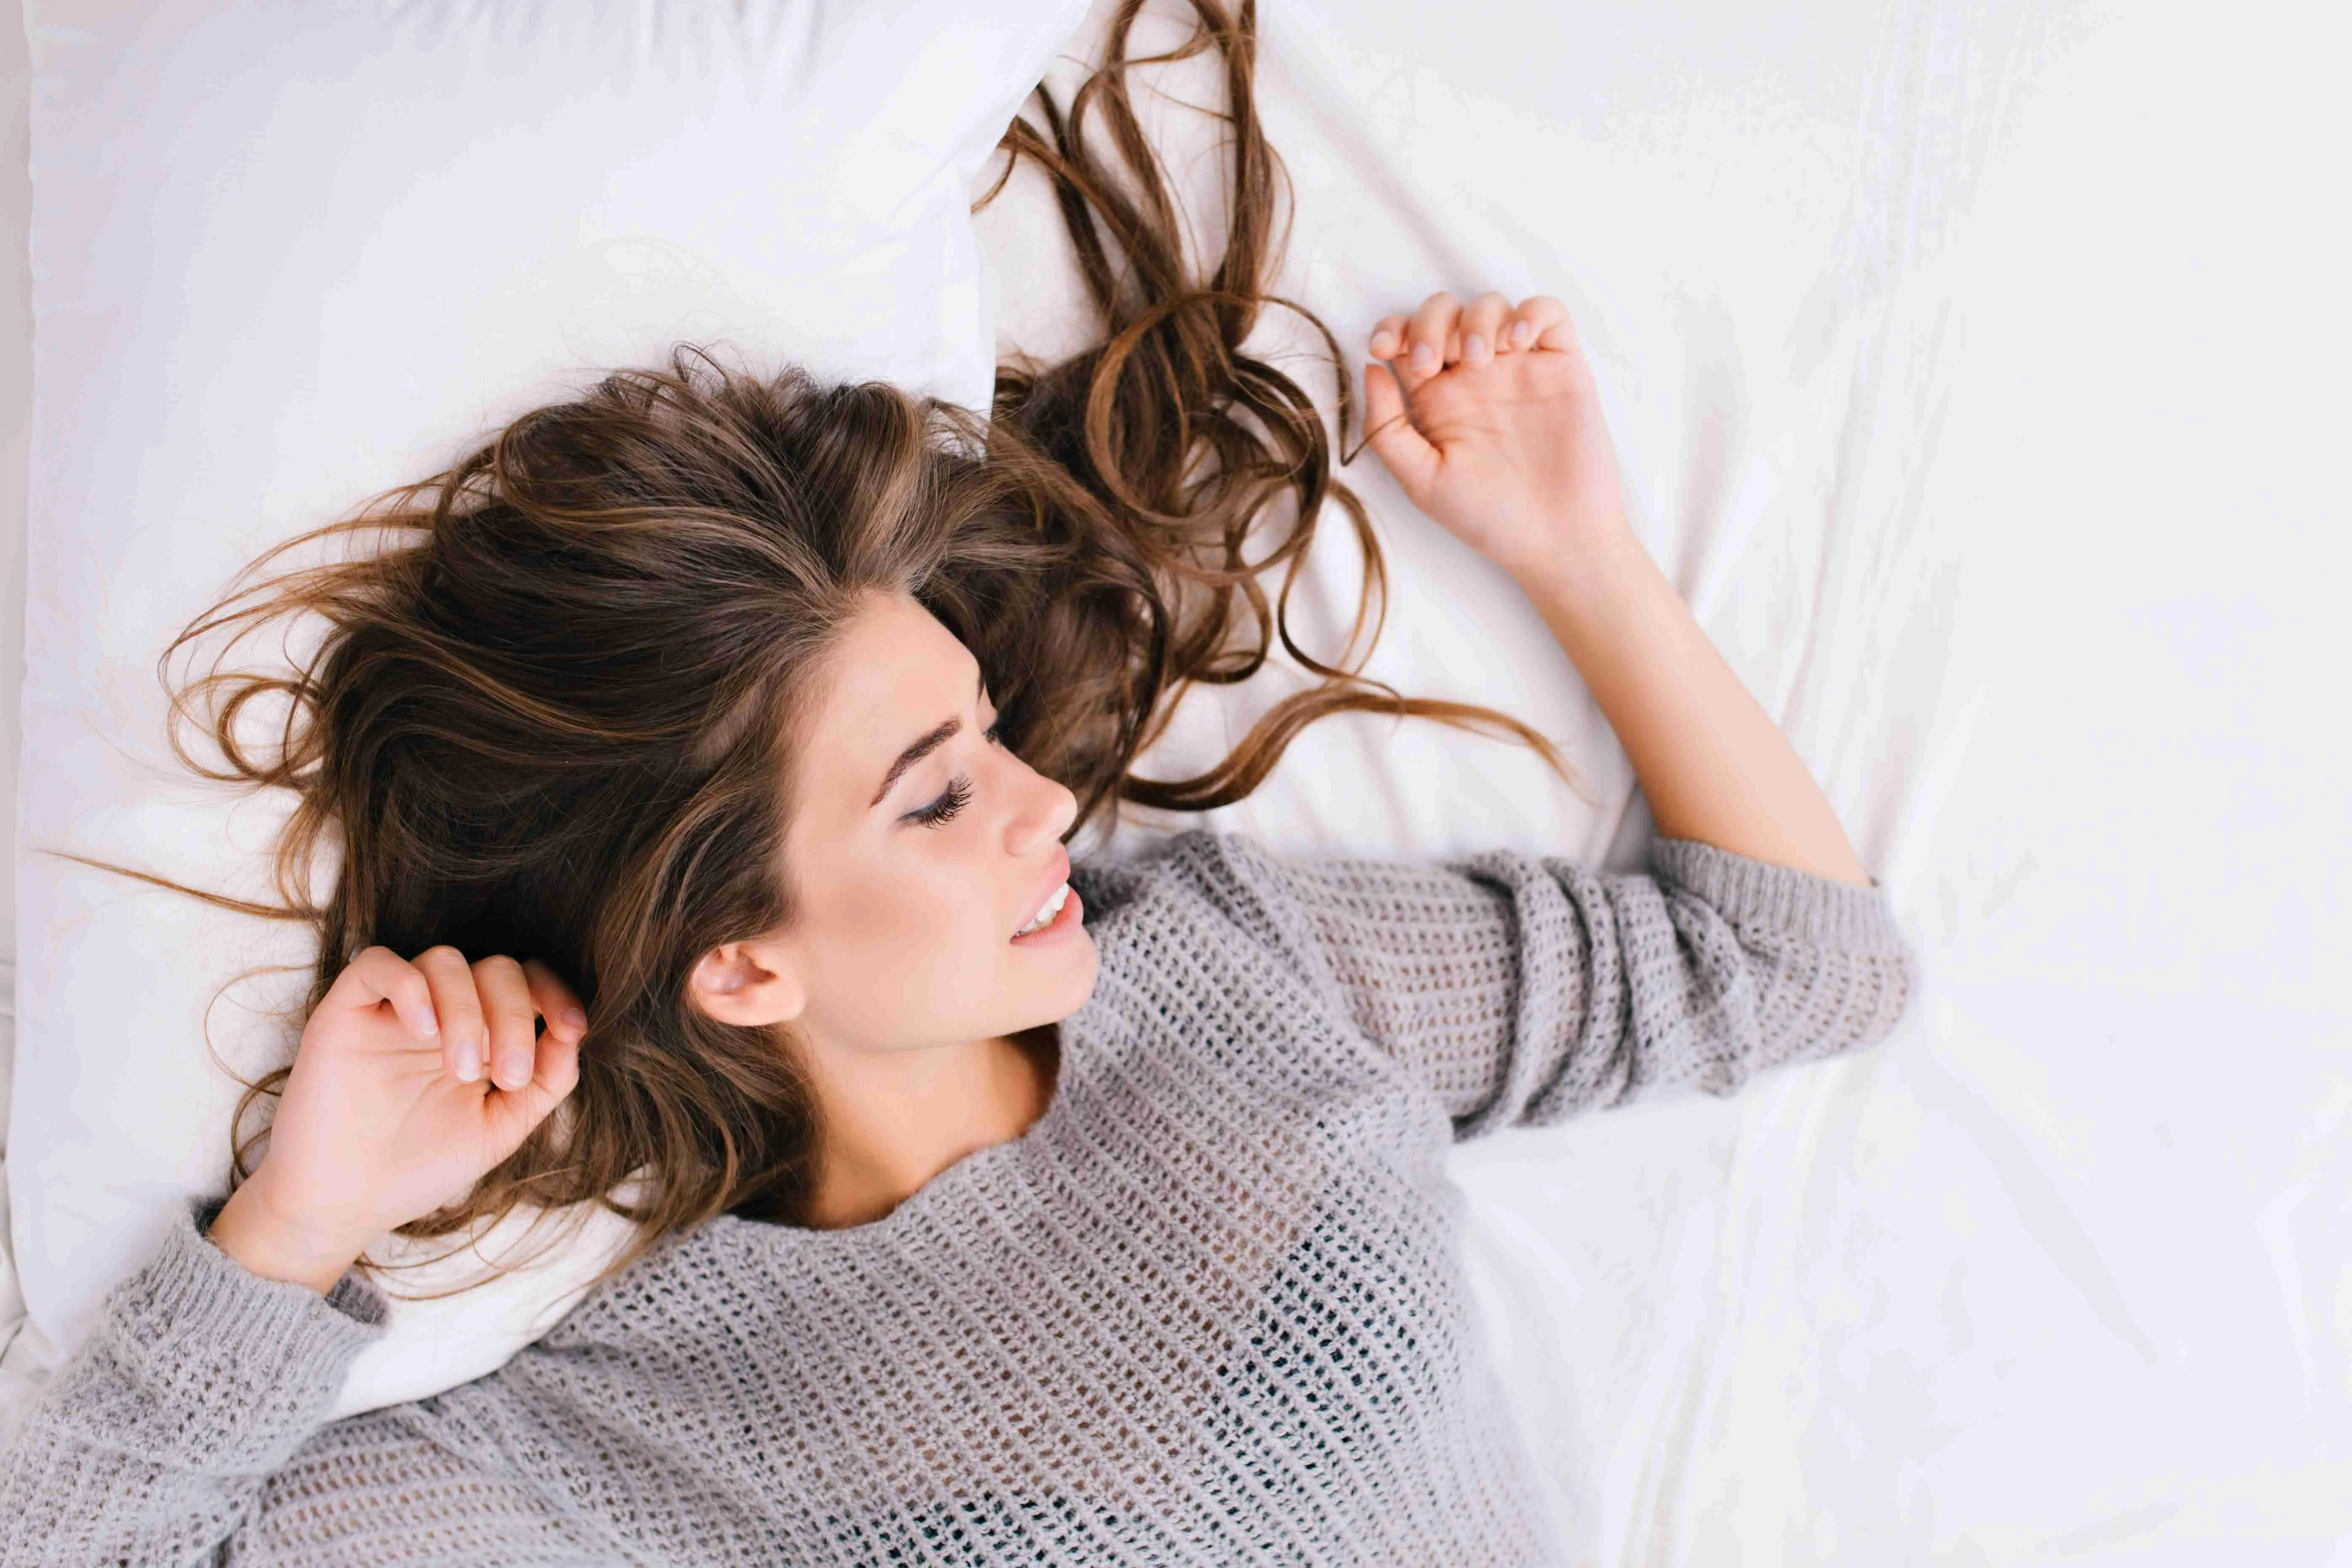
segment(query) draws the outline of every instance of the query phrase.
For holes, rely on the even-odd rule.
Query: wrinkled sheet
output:
[[[2352,1016],[2336,973],[2347,921],[2341,467],[2345,420],[2347,100],[2327,79],[2350,41],[2342,11],[2263,5],[2199,21],[2184,7],[1898,0],[1803,7],[1514,5],[1286,0],[1266,6],[1263,115],[1297,188],[1289,286],[1358,354],[1373,321],[1438,289],[1558,294],[1589,341],[1637,526],[1716,639],[1794,738],[1923,948],[1929,986],[1899,1037],[1859,1058],[1759,1079],[1729,1102],[1694,1095],[1462,1145],[1454,1170],[1474,1198],[1469,1257],[1497,1355],[1577,1563],[2352,1563]],[[1423,723],[1340,718],[1307,731],[1259,796],[1210,818],[1294,847],[1444,856],[1501,842],[1637,868],[1650,833],[1624,762],[1570,668],[1513,584],[1411,509],[1367,456],[1346,471],[1370,506],[1391,568],[1391,615],[1370,671],[1412,692],[1496,703],[1561,739],[1591,798],[1565,790],[1523,749]],[[1066,343],[1072,282],[1034,181],[982,217],[1012,346]],[[1288,686],[1203,695],[1148,773],[1200,767]],[[1303,625],[1310,649],[1337,653],[1357,584],[1338,521]],[[1213,122],[1146,97],[1179,174],[1213,179]],[[1175,97],[1214,102],[1207,84],[1170,76]],[[1271,321],[1268,345],[1314,346]]]

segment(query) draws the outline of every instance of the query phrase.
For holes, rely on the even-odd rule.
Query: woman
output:
[[[1006,371],[990,430],[891,390],[751,377],[688,355],[533,415],[362,526],[411,535],[372,555],[281,576],[183,636],[318,609],[331,634],[299,675],[208,677],[226,776],[298,792],[279,862],[288,913],[320,929],[320,971],[262,1156],[227,1198],[194,1205],[26,1418],[0,1478],[0,1562],[313,1563],[1540,1563],[1556,1557],[1465,1305],[1445,1143],[1687,1083],[1727,1093],[1758,1069],[1883,1038],[1905,1006],[1913,967],[1885,905],[1800,761],[1700,633],[1627,526],[1590,371],[1558,301],[1436,297],[1374,331],[1365,389],[1371,445],[1419,507],[1516,576],[1584,675],[1633,760],[1664,837],[1644,877],[1500,850],[1444,865],[1282,859],[1244,837],[1187,831],[1142,862],[1071,864],[1064,842],[1121,797],[1195,809],[1245,796],[1303,722],[1349,707],[1525,728],[1485,710],[1402,699],[1301,654],[1326,684],[1276,708],[1218,771],[1170,784],[1129,773],[1189,681],[1244,679],[1266,653],[1267,608],[1240,546],[1271,500],[1291,495],[1293,572],[1324,500],[1362,515],[1329,478],[1320,419],[1295,383],[1242,352],[1268,266],[1271,164],[1249,107],[1250,24],[1204,2],[1195,46],[1223,51],[1235,132],[1232,233],[1206,285],[1188,277],[1163,186],[1142,157],[1114,179],[1076,135],[1090,103],[1137,149],[1118,64],[1012,147],[1047,164],[1103,320],[1105,346],[1047,372]],[[593,1202],[635,1220],[638,1243],[554,1331],[494,1373],[432,1398],[329,1422],[343,1372],[381,1331],[385,1300],[355,1261],[384,1231],[447,1236],[518,1205]],[[293,699],[273,752],[242,742],[238,712],[273,691]],[[310,858],[331,828],[343,856],[328,900],[308,903]],[[1258,622],[1255,656],[1233,652],[1237,594]]]

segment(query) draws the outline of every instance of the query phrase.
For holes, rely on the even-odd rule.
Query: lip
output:
[[[1034,893],[1026,906],[1022,924],[1033,918],[1056,889],[1068,879],[1071,866],[1066,848],[1057,848],[1057,869]],[[1056,921],[1031,935],[1042,935],[1058,922],[1058,911]],[[1074,889],[1071,897],[1076,896]]]
[[[1084,907],[1080,895],[1073,889],[1047,924],[1036,931],[1011,939],[1011,945],[1044,945],[1059,943],[1083,918]]]

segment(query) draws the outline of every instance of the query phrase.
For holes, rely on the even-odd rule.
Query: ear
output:
[[[689,975],[688,994],[701,1010],[718,1022],[744,1026],[763,1026],[795,1019],[807,1005],[806,992],[782,944],[749,941],[725,943],[703,954]]]

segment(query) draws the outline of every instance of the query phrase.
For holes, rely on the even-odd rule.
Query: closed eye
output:
[[[959,775],[950,781],[943,794],[929,805],[908,814],[908,819],[928,826],[940,826],[950,820],[970,804],[973,784],[969,775]],[[984,732],[984,738],[992,744],[1002,744],[1003,714]]]

